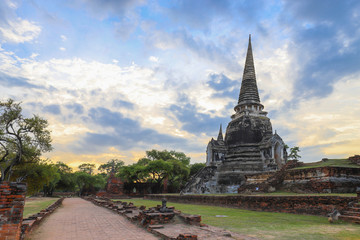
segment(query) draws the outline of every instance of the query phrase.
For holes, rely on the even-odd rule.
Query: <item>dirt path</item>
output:
[[[58,209],[43,221],[37,229],[30,235],[29,239],[35,240],[71,240],[96,240],[100,239],[135,240],[153,240],[159,239],[145,230],[131,223],[123,217],[112,212],[104,208],[96,206],[90,202],[87,201],[80,198],[66,198],[63,202],[63,206]]]

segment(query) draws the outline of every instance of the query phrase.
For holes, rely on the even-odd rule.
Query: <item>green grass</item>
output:
[[[46,208],[59,199],[57,198],[38,198],[34,199],[26,199],[25,204],[23,215],[23,218],[26,218],[32,215],[37,213]]]
[[[355,193],[298,193],[282,191],[275,191],[277,192],[265,193],[256,193],[256,192],[250,195],[273,196],[338,196],[351,197],[355,197],[358,195]],[[248,195],[250,194],[225,193],[223,194],[195,194],[193,195],[210,196],[235,196],[244,195]],[[181,194],[175,193],[177,194],[173,193],[171,194],[162,194],[160,195],[178,196]]]
[[[274,196],[336,196],[351,197],[355,197],[358,195],[355,193],[299,193],[280,191],[275,191],[277,192],[265,193],[256,193],[252,194],[255,195]]]
[[[202,216],[202,222],[206,224],[223,228],[231,231],[256,237],[262,239],[288,239],[295,240],[299,239],[334,240],[358,240],[360,235],[360,225],[351,224],[341,221],[331,224],[328,221],[326,217],[280,213],[259,212],[230,208],[200,205],[184,204],[168,202],[168,204],[185,213],[192,214],[197,214]],[[138,199],[130,199],[126,202],[132,201],[136,206],[144,205],[148,207],[152,207],[157,205],[161,205],[161,201],[157,201]],[[216,215],[225,215],[228,217],[216,217]]]
[[[305,169],[309,168],[326,167],[326,166],[333,167],[345,167],[356,168],[360,168],[360,165],[355,164],[350,161],[347,159],[329,159],[326,161],[322,161],[310,163],[305,163],[305,165],[301,167],[295,168],[293,169]]]

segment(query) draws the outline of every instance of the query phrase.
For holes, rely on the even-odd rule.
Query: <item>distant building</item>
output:
[[[244,176],[248,174],[258,173],[268,171],[275,171],[279,169],[286,163],[287,155],[285,144],[280,136],[276,132],[272,133],[272,126],[270,120],[267,116],[267,112],[263,111],[264,107],[260,101],[256,80],[251,41],[251,36],[249,36],[249,42],[238,103],[234,108],[235,112],[231,117],[232,121],[228,124],[224,141],[221,124],[217,140],[211,139],[207,147],[206,167],[194,177],[190,181],[183,190],[184,193],[203,193],[236,192],[238,187],[245,181]]]

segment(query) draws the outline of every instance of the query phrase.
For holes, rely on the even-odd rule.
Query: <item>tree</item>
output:
[[[0,101],[0,159],[1,181],[9,180],[11,176],[13,168],[18,165],[26,162],[31,163],[38,161],[42,153],[52,150],[50,132],[47,128],[49,123],[35,114],[32,118],[25,118],[22,114],[22,109],[19,103],[15,103],[11,98],[5,102]]]
[[[54,165],[57,167],[57,170],[60,175],[60,179],[57,183],[55,188],[57,189],[55,190],[66,191],[74,191],[76,187],[75,176],[73,172],[72,174],[72,168],[62,162],[58,162]]]
[[[302,157],[299,155],[298,154],[300,151],[299,147],[295,146],[296,147],[290,148],[290,153],[288,157],[288,160],[294,160],[296,161],[300,159]]]
[[[137,183],[146,182],[146,181],[148,177],[148,173],[146,169],[146,166],[143,165],[138,162],[139,163],[137,163],[127,166],[122,167],[118,175],[118,177],[120,177],[131,183]]]
[[[174,191],[179,191],[186,182],[188,178],[190,172],[189,165],[191,159],[181,152],[162,150],[164,151],[151,150],[146,152],[146,157],[139,159],[138,162],[129,166],[124,166],[121,171],[120,176],[129,182],[144,183],[144,182],[155,183],[158,185],[158,189],[160,189],[165,179],[168,179],[169,187]]]
[[[146,151],[146,158],[150,160],[158,160],[160,159],[166,161],[170,160],[175,159],[182,162],[185,165],[189,165],[190,161],[190,157],[187,157],[185,154],[181,152],[177,152],[173,150],[172,151],[168,151],[166,150],[160,151],[153,149],[154,150]]]
[[[81,172],[83,172],[87,173],[91,175],[93,172],[95,168],[95,164],[88,163],[84,163],[78,166],[78,168],[79,168]]]
[[[60,179],[60,175],[57,171],[57,167],[54,164],[50,163],[46,160],[39,160],[38,162],[21,164],[14,166],[12,175],[10,180],[13,180],[21,178],[23,181],[27,183],[27,194],[30,195],[38,192],[43,190],[45,196],[51,196],[54,190],[57,183]]]
[[[72,172],[72,168],[70,167],[66,164],[60,161],[59,161],[55,164],[58,169],[59,172],[62,173],[70,173]]]
[[[95,175],[92,175],[86,172],[85,172],[80,171],[75,173],[75,181],[79,190],[79,195],[83,195],[89,193],[94,193],[99,190],[105,187],[106,182],[104,178],[99,174]]]
[[[204,163],[193,163],[195,164],[191,164],[190,167],[190,176],[192,176],[196,174],[198,172],[207,165]]]
[[[107,163],[100,165],[98,169],[100,172],[104,172],[108,175],[112,172],[116,173],[120,171],[120,169],[124,166],[124,162],[121,160],[116,159],[112,159],[107,162]]]

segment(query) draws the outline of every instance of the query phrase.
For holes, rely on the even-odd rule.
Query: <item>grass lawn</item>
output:
[[[46,208],[59,199],[57,198],[53,198],[45,197],[43,198],[39,197],[37,198],[26,198],[25,203],[24,211],[23,214],[23,218],[26,218],[32,215],[41,211],[41,210]]]
[[[352,224],[341,221],[331,224],[328,221],[326,217],[280,213],[259,212],[230,208],[200,205],[184,204],[168,202],[168,204],[185,213],[194,214],[198,214],[202,216],[202,222],[209,225],[215,226],[262,239],[279,239],[290,240],[304,239],[308,240],[312,239],[321,240],[341,239],[342,240],[360,240],[360,225]],[[124,201],[131,202],[138,206],[144,205],[148,207],[152,207],[157,205],[161,205],[161,201],[157,201],[138,199],[130,199]],[[224,215],[228,217],[216,217],[216,215]]]
[[[277,192],[265,193],[256,193],[252,194],[255,195],[274,196],[336,196],[351,197],[355,197],[358,195],[355,193],[299,193],[280,191],[275,191]]]
[[[252,195],[274,196],[336,196],[351,197],[355,197],[358,195],[355,193],[298,193],[282,191],[275,191],[277,192],[265,193],[254,193],[250,195],[254,196]],[[249,195],[247,194],[241,194],[233,193],[235,194],[227,193],[225,194],[201,194],[199,195],[212,196],[230,196]],[[171,194],[161,194],[164,195],[181,195],[178,193],[173,193]]]
[[[305,163],[305,165],[301,167],[295,168],[293,169],[304,169],[309,168],[326,167],[326,166],[333,167],[345,167],[356,168],[360,168],[360,165],[355,164],[350,161],[347,159],[329,159],[326,161],[322,161],[309,163]]]

